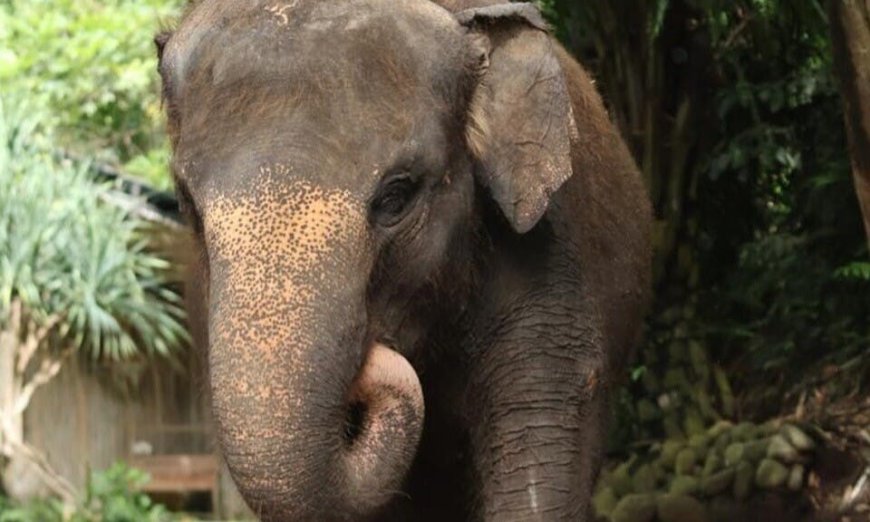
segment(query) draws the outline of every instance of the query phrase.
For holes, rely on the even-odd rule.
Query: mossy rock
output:
[[[803,431],[794,425],[786,424],[780,430],[780,434],[795,448],[800,451],[810,451],[815,449],[816,445],[815,441]]]
[[[674,494],[695,495],[700,489],[700,483],[697,478],[687,475],[679,475],[674,477],[670,485],[669,490],[670,493]]]
[[[685,443],[679,440],[669,439],[663,443],[659,459],[659,463],[668,469],[673,469],[675,464],[676,458],[679,452],[685,447]]]
[[[790,470],[786,485],[790,490],[795,491],[799,491],[803,486],[805,470],[803,465],[799,464],[795,464]]]
[[[763,435],[767,437],[771,436],[775,434],[780,430],[782,423],[776,419],[772,419],[761,424],[758,428]]]
[[[726,466],[734,466],[744,459],[745,448],[743,442],[733,442],[726,447],[724,453],[724,462]]]
[[[752,489],[753,481],[755,474],[755,468],[750,463],[743,461],[736,465],[733,489],[733,494],[735,499],[742,501],[749,497]]]
[[[724,456],[725,451],[729,444],[733,443],[729,432],[725,432],[718,435],[715,439],[713,443],[713,451],[714,451]]]
[[[798,461],[800,458],[800,454],[796,448],[789,443],[783,435],[777,434],[770,439],[770,442],[767,448],[767,457],[787,463],[792,463]]]
[[[743,457],[747,460],[753,463],[757,463],[767,455],[768,450],[770,443],[769,439],[764,438],[750,441],[743,444]]]
[[[759,487],[766,489],[778,488],[784,484],[788,478],[789,474],[789,469],[779,462],[773,459],[766,458],[761,461],[756,471],[755,482]]]
[[[723,463],[723,459],[719,455],[714,452],[708,452],[701,474],[702,477],[708,477],[722,469]]]
[[[707,434],[713,439],[715,439],[721,435],[725,433],[729,432],[733,425],[730,421],[724,420],[720,420],[714,424],[707,430]]]
[[[697,500],[689,495],[673,494],[666,494],[658,497],[656,513],[660,522],[708,522],[709,520],[705,507]]]
[[[596,516],[604,518],[608,518],[614,509],[618,501],[617,497],[614,491],[611,487],[603,487],[593,496],[592,503]]]
[[[735,475],[735,468],[727,468],[701,479],[701,489],[703,493],[709,496],[715,495],[727,489],[733,482]]]
[[[655,518],[657,505],[655,496],[651,494],[631,494],[620,499],[611,513],[610,517],[612,522],[650,522]]]
[[[690,437],[688,443],[689,447],[695,449],[699,454],[703,454],[707,453],[711,442],[709,436],[705,434],[695,434]]]
[[[675,472],[679,475],[686,475],[691,474],[694,472],[697,460],[697,454],[695,450],[687,447],[683,449],[677,454],[675,462]]]
[[[731,432],[731,435],[734,440],[744,442],[753,439],[756,433],[755,425],[749,422],[741,422],[734,427]]]
[[[608,484],[614,491],[617,497],[621,497],[633,492],[633,481],[630,472],[630,463],[626,462],[615,468],[608,478],[609,478]]]
[[[645,464],[636,470],[632,479],[633,489],[634,493],[650,493],[656,490],[658,475],[651,465]]]

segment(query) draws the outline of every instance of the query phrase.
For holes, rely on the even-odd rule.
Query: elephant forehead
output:
[[[320,258],[340,245],[345,245],[363,232],[365,222],[362,216],[362,205],[350,191],[338,188],[324,188],[299,179],[278,182],[267,179],[248,189],[215,193],[206,199],[204,217],[205,230],[209,246],[221,258],[227,260],[266,261],[269,265],[304,271],[317,264]]]

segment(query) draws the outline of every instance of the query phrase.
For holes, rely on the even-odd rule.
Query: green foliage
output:
[[[844,373],[839,390],[836,382],[829,383],[831,393],[850,391],[853,384],[865,378],[870,367],[865,357],[870,344],[870,299],[870,278],[866,278],[866,263],[853,263],[837,270],[838,259],[833,260],[819,247],[822,240],[810,235],[784,232],[765,235],[741,248],[738,269],[715,295],[720,301],[715,310],[718,317],[710,321],[711,339],[724,353],[733,352],[735,365],[749,371],[739,372],[743,385],[764,383],[751,398],[752,405],[777,404],[784,392],[798,392],[806,385],[818,383],[819,369],[828,366]],[[771,373],[781,376],[775,380],[770,379]]]
[[[35,500],[23,505],[16,505],[4,497],[0,497],[0,522],[61,522],[63,519],[61,502],[51,499],[43,499]]]
[[[617,424],[609,441],[620,453],[637,441],[686,431],[691,417],[709,422],[717,416],[765,416],[790,407],[788,399],[818,382],[820,364],[837,370],[839,378],[827,388],[834,392],[869,384],[870,363],[864,355],[870,347],[870,268],[851,176],[843,124],[842,102],[836,90],[827,18],[820,0],[671,0],[608,2],[542,1],[543,7],[560,37],[591,70],[614,118],[620,124],[646,178],[656,210],[661,281],[656,290],[656,306],[639,359],[626,377],[627,386],[617,395]],[[689,367],[677,348],[688,340],[711,361],[712,380]],[[674,395],[663,381],[668,374],[681,393]],[[673,310],[693,310],[674,324]],[[669,229],[674,229],[674,241],[667,241]],[[689,132],[677,132],[688,121]]]
[[[169,513],[162,505],[156,504],[145,494],[138,491],[148,480],[147,474],[139,470],[128,467],[121,462],[100,473],[93,473],[88,482],[85,498],[69,522],[154,522],[167,521],[172,518]]]
[[[834,272],[834,276],[840,279],[847,280],[855,280],[870,281],[870,263],[864,262],[853,262],[839,268]]]
[[[32,501],[22,505],[16,505],[0,496],[0,522],[168,522],[181,519],[168,511],[162,505],[154,503],[148,496],[139,490],[149,480],[146,473],[117,462],[105,471],[92,473],[88,481],[84,497],[80,503],[71,514],[64,516],[63,509],[58,501],[41,499]]]
[[[700,200],[698,249],[703,279],[712,290],[701,294],[708,304],[699,320],[709,332],[707,341],[719,356],[731,362],[744,385],[764,382],[764,389],[753,394],[756,403],[781,403],[782,391],[795,391],[815,379],[820,364],[834,365],[857,375],[870,367],[855,362],[870,346],[870,303],[866,273],[866,248],[852,183],[843,128],[842,103],[836,91],[826,17],[819,2],[763,1],[722,5],[711,1],[707,19],[717,56],[716,73],[723,82],[714,97],[718,138],[706,162],[699,166],[707,174],[699,179]],[[769,380],[770,371],[787,371],[789,377],[779,382]]]
[[[53,316],[62,318],[57,332],[76,348],[81,348],[94,358],[123,359],[143,353],[165,355],[186,342],[181,299],[167,288],[169,270],[168,263],[148,251],[148,242],[141,232],[141,223],[116,206],[105,203],[112,195],[107,189],[92,182],[85,166],[55,159],[49,148],[53,141],[50,130],[40,123],[39,110],[23,98],[0,97],[0,320],[6,319],[12,300],[19,300],[39,322]]]
[[[165,150],[154,47],[150,37],[159,28],[158,24],[171,20],[184,1],[178,0],[10,0],[0,3],[0,85],[29,93],[30,101],[49,109],[60,132],[61,144],[87,153],[110,163],[121,164],[133,161],[150,181],[166,186],[169,182],[164,168],[159,170],[152,158],[167,155],[156,151]],[[151,161],[151,165],[142,171],[143,157]]]

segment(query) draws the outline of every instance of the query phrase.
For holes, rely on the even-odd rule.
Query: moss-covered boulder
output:
[[[723,466],[723,460],[715,451],[710,451],[707,455],[701,473],[701,477],[708,477],[713,474],[721,470]]]
[[[666,494],[658,497],[656,513],[660,522],[708,522],[709,519],[705,507],[696,499],[689,495],[675,494]]]
[[[611,487],[605,486],[598,490],[593,497],[592,504],[596,516],[605,519],[609,518],[615,507],[618,501],[616,495]]]
[[[746,442],[743,445],[743,456],[745,460],[753,463],[757,463],[767,455],[770,444],[770,440],[766,438],[762,438]]]
[[[770,442],[767,448],[767,457],[776,460],[787,463],[792,463],[798,461],[800,458],[800,454],[796,448],[789,443],[783,435],[777,434],[770,439]]]
[[[789,469],[779,462],[773,459],[767,458],[761,461],[756,472],[755,483],[760,487],[766,489],[771,489],[783,486],[788,478],[789,474]]]
[[[652,522],[656,514],[657,505],[655,496],[651,494],[631,494],[620,499],[611,513],[611,522]]]
[[[727,468],[701,479],[701,489],[703,493],[709,496],[713,496],[727,489],[732,484],[735,474],[735,468]]]
[[[618,497],[621,497],[633,492],[634,484],[630,472],[630,462],[627,462],[620,465],[609,475],[608,483]]]
[[[679,452],[684,448],[685,444],[681,441],[673,439],[667,439],[662,445],[659,461],[666,469],[674,469],[676,458]]]
[[[693,448],[686,447],[677,454],[675,462],[675,472],[679,475],[688,475],[694,473],[698,457],[696,452]]]
[[[804,475],[805,473],[804,466],[800,464],[795,464],[790,470],[786,485],[790,490],[795,491],[799,491],[802,487],[804,483]]]
[[[730,444],[725,448],[724,455],[724,462],[726,466],[735,466],[744,459],[744,444],[741,442],[735,442]]]
[[[649,493],[656,490],[658,478],[658,474],[653,466],[649,464],[645,464],[637,469],[632,477],[633,491],[637,493]]]
[[[673,478],[668,491],[673,494],[693,495],[698,493],[700,490],[700,480],[694,477],[687,475],[680,475]]]
[[[799,451],[810,451],[815,449],[816,445],[815,441],[803,431],[794,425],[786,424],[780,430],[780,434],[795,448]]]

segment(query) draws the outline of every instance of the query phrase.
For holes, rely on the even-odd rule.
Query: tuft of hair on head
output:
[[[489,54],[487,50],[489,43],[485,37],[480,36],[474,39],[472,47],[476,52],[472,64],[473,87],[466,114],[466,141],[469,149],[476,158],[481,159],[487,151],[490,133],[489,118],[486,100],[490,96],[489,87],[486,82],[486,75],[489,65]]]

